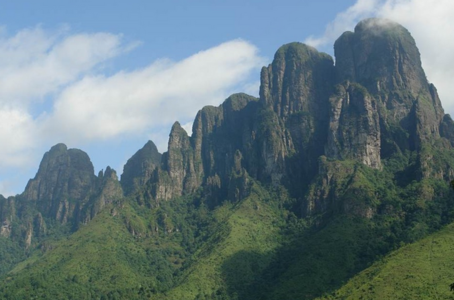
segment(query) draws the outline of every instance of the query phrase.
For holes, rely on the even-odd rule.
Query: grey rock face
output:
[[[392,21],[372,18],[361,21],[355,28],[354,33],[346,31],[335,43],[335,51],[338,80],[342,81],[348,80],[360,83],[372,93],[377,93],[382,90],[391,91],[398,89],[404,89],[415,98],[423,90],[427,90],[428,86],[425,74],[421,66],[420,55],[412,36],[404,27]]]
[[[338,85],[338,92],[331,97],[331,114],[329,132],[326,150],[327,156],[339,159],[355,159],[372,168],[381,168],[380,147],[380,128],[377,104],[374,98],[367,93],[366,89],[358,84],[346,84],[346,86]]]
[[[191,140],[187,133],[181,126],[179,122],[175,122],[172,128],[169,136],[168,151],[163,154],[162,159],[162,167],[154,172],[149,184],[152,186],[152,196],[157,200],[168,200],[173,197],[177,197],[187,193],[192,193],[201,185],[201,177],[199,176],[201,165],[195,162],[195,155]]]
[[[296,112],[307,112],[316,113],[323,108],[324,103],[319,100],[327,97],[332,86],[332,80],[334,65],[332,58],[328,55],[320,52],[313,48],[304,44],[298,43],[291,43],[281,47],[276,53],[272,64],[266,68],[262,68],[260,94],[261,100],[274,110],[280,117],[285,118]]]
[[[155,199],[167,199],[193,192],[203,186],[212,199],[233,198],[231,190],[232,169],[240,152],[243,173],[264,183],[274,185],[284,184],[294,192],[295,197],[304,197],[311,182],[320,173],[319,158],[324,155],[330,159],[358,161],[371,168],[381,169],[383,159],[404,151],[419,151],[423,144],[432,142],[442,136],[449,137],[454,136],[454,131],[450,131],[449,119],[445,117],[435,88],[427,82],[421,63],[419,52],[409,32],[399,24],[384,20],[370,19],[358,23],[354,32],[346,32],[335,42],[336,66],[330,56],[301,43],[291,43],[283,46],[276,52],[273,63],[261,70],[260,98],[258,102],[243,94],[235,94],[218,107],[205,107],[196,115],[191,138],[176,122],[170,135],[168,152],[164,154],[161,168],[155,170],[150,180]],[[420,166],[428,165],[421,161]]]
[[[128,195],[136,191],[141,187],[145,185],[148,180],[150,179],[155,169],[160,166],[161,160],[161,155],[158,151],[156,146],[152,141],[148,141],[143,148],[136,152],[127,162],[124,167],[123,173],[121,176],[121,184],[126,195]]]
[[[439,137],[439,127],[444,114],[440,101],[434,87],[428,83],[421,63],[419,51],[411,34],[402,26],[392,21],[380,19],[366,19],[357,25],[354,32],[346,32],[335,42],[336,69],[337,81],[341,83],[347,81],[359,83],[366,88],[369,94],[377,100],[379,109],[380,119],[383,129],[383,136],[395,139],[394,134],[396,127],[400,127],[411,136],[404,148],[413,150],[419,148],[422,142]]]
[[[170,134],[169,141],[168,152],[167,152],[163,162],[164,170],[167,171],[172,182],[174,196],[178,196],[183,194],[183,192],[190,193],[194,191],[200,184],[200,179],[197,175],[194,162],[194,152],[188,135],[177,121],[173,126]]]
[[[169,138],[168,151],[163,154],[161,167],[155,169],[147,185],[151,191],[151,197],[157,200],[166,200],[186,194],[192,193],[202,186],[206,187],[206,193],[210,193],[215,203],[219,197],[225,198],[228,193],[229,184],[236,151],[249,149],[251,153],[246,164],[257,166],[252,161],[256,158],[254,147],[254,113],[257,108],[257,99],[245,94],[235,94],[230,97],[219,107],[208,106],[199,111],[194,121],[192,137],[190,137],[177,121],[173,126]]]
[[[106,205],[120,201],[123,197],[123,190],[117,176],[116,171],[108,166],[105,171],[99,175],[97,179],[98,183],[92,194],[90,198],[90,202],[83,206],[80,214],[80,218],[79,222],[87,223],[89,221],[99,213]]]
[[[43,215],[57,220],[65,224],[74,214],[76,207],[87,202],[91,193],[96,183],[96,179],[93,166],[87,154],[81,150],[75,149],[67,149],[66,145],[62,144],[58,144],[50,149],[44,156],[35,178],[29,181],[22,197],[28,201],[35,202],[37,208]]]
[[[11,235],[12,226],[12,222],[16,214],[16,207],[14,199],[14,197],[11,197],[7,199],[1,195],[0,196],[0,231],[0,236],[7,237]]]
[[[102,210],[104,206],[122,198],[123,192],[115,172],[109,167],[97,177],[94,174],[94,168],[87,154],[79,149],[69,149],[63,144],[57,144],[45,153],[36,176],[28,182],[26,189],[21,195],[7,199],[0,197],[0,210],[1,220],[4,224],[0,233],[9,236],[13,231],[13,226],[17,226],[15,239],[23,239],[25,245],[29,247],[38,239],[47,235],[50,220],[62,224],[68,224],[72,229],[77,229],[80,223],[86,223]]]
[[[261,127],[268,127],[268,131],[264,134],[263,143],[260,147],[265,166],[265,174],[272,178],[272,182],[276,184],[280,182],[282,178],[289,177],[300,183],[307,181],[313,176],[317,167],[317,157],[324,153],[324,145],[326,141],[329,116],[328,112],[329,96],[332,90],[334,82],[334,64],[332,58],[328,55],[320,52],[309,46],[299,43],[291,43],[281,47],[276,53],[272,64],[262,69],[261,76],[260,100],[263,106],[275,112],[275,116],[268,112],[267,118],[259,121]],[[285,157],[294,156],[293,162],[289,169]],[[300,166],[295,169],[291,168],[296,165]]]

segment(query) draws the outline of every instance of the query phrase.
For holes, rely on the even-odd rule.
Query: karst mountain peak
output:
[[[339,288],[350,278],[384,255],[406,243],[414,242],[453,221],[454,195],[447,185],[454,177],[454,122],[444,111],[435,86],[427,80],[416,43],[409,31],[391,20],[372,18],[360,21],[352,31],[344,32],[334,43],[334,58],[310,46],[296,42],[283,45],[277,50],[271,63],[261,69],[259,98],[241,93],[231,95],[219,106],[206,106],[195,115],[191,135],[176,121],[170,130],[167,151],[161,154],[150,140],[126,162],[120,179],[110,166],[96,176],[89,157],[85,152],[58,144],[45,153],[35,177],[29,181],[23,193],[15,197],[0,198],[1,235],[15,246],[30,251],[39,248],[50,261],[53,253],[75,258],[79,243],[101,249],[96,240],[86,236],[109,236],[112,240],[104,241],[118,261],[123,273],[105,278],[80,262],[77,280],[68,273],[66,261],[50,262],[48,267],[57,269],[64,275],[56,286],[71,282],[71,292],[109,294],[109,290],[99,287],[103,280],[109,281],[109,289],[119,283],[123,294],[133,293],[138,299],[154,296],[158,299],[313,299]],[[14,293],[14,284],[33,285],[34,279],[18,268],[6,284],[0,285],[0,293]],[[33,274],[48,274],[37,258],[29,263]],[[141,283],[133,287],[120,285],[117,278],[135,277]],[[7,273],[15,267],[12,263],[1,268]],[[137,253],[137,261],[128,257],[132,253]],[[112,227],[120,234],[110,236]],[[59,245],[61,236],[69,237]]]

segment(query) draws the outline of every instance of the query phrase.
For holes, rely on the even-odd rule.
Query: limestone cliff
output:
[[[271,174],[274,184],[281,181],[276,178],[284,178],[291,173],[290,177],[304,182],[314,175],[314,171],[317,167],[317,157],[323,154],[329,116],[328,111],[328,100],[332,90],[334,81],[334,65],[333,60],[329,55],[322,53],[311,47],[300,43],[290,43],[279,48],[274,57],[272,64],[262,69],[261,76],[260,101],[267,107],[275,112],[277,116],[273,117],[269,114],[269,119],[273,124],[271,129],[276,129],[275,132],[267,132],[266,135],[275,137],[261,147],[266,154],[267,172]],[[298,170],[287,169],[284,157],[294,156],[292,165],[299,164]],[[279,159],[270,159],[277,155],[282,157]],[[265,119],[261,124],[266,125]]]
[[[171,191],[166,194],[158,197],[166,200],[172,197],[180,196],[184,193],[190,193],[195,191],[200,185],[201,178],[198,175],[198,171],[201,166],[194,161],[194,152],[191,143],[190,138],[187,133],[177,121],[173,124],[169,138],[168,151],[163,156],[163,170],[167,172],[169,180],[159,182],[159,185],[167,185],[166,190]]]
[[[1,236],[11,237],[16,240],[23,241],[28,248],[35,242],[47,235],[49,224],[67,225],[74,230],[78,229],[79,224],[88,222],[108,204],[115,202],[123,197],[123,192],[115,172],[108,166],[105,172],[101,171],[98,177],[94,175],[94,168],[87,154],[79,149],[69,149],[63,144],[57,144],[45,153],[35,177],[29,181],[23,194],[6,199],[0,196],[0,220],[2,224],[0,231]]]
[[[56,220],[62,223],[66,223],[73,218],[75,210],[78,210],[82,205],[88,201],[96,183],[96,179],[93,166],[87,154],[81,150],[75,149],[69,149],[63,144],[59,144],[52,147],[44,156],[34,179],[29,181],[25,190],[21,197],[27,201],[35,202],[38,210],[45,216]]]
[[[330,119],[325,154],[330,159],[359,161],[372,168],[380,169],[387,160],[397,157],[401,157],[403,153],[414,153],[402,171],[408,181],[429,178],[437,178],[447,180],[454,174],[452,160],[447,153],[452,150],[453,126],[451,118],[445,115],[435,87],[428,82],[421,64],[420,55],[413,37],[404,27],[392,21],[380,19],[367,19],[359,23],[353,32],[346,32],[335,42],[336,67],[336,91],[330,98]],[[306,211],[325,211],[331,201],[336,198],[341,204],[348,190],[333,192],[334,185],[330,183],[338,171],[335,163],[323,163],[324,167],[319,170],[318,175],[306,201]],[[354,171],[343,170],[344,175],[351,178],[350,186],[354,185]],[[367,209],[363,208],[362,214],[368,216]]]
[[[225,198],[228,193],[229,183],[236,151],[253,148],[254,133],[253,128],[254,118],[250,118],[256,109],[257,99],[245,94],[231,95],[220,107],[207,106],[198,112],[193,125],[193,132],[191,138],[178,122],[173,125],[169,138],[168,151],[163,154],[161,167],[156,169],[150,179],[148,185],[152,193],[148,196],[158,200],[166,200],[186,194],[192,193],[201,187],[206,187],[206,191],[212,195],[212,199]]]
[[[339,84],[337,93],[332,96],[330,100],[331,108],[331,113],[328,138],[326,146],[326,156],[340,159],[356,159],[373,168],[381,168],[380,147],[380,128],[378,112],[376,100],[368,94],[367,90],[358,84],[352,84],[346,83],[345,87]]]
[[[123,190],[121,186],[117,176],[116,171],[108,166],[104,172],[101,171],[97,179],[97,185],[94,193],[92,193],[90,202],[83,206],[81,212],[80,217],[77,221],[86,223],[98,214],[106,205],[114,203],[119,203],[123,198]]]
[[[127,162],[124,167],[123,173],[121,176],[121,184],[126,195],[128,195],[136,191],[148,181],[151,177],[155,168],[160,166],[161,160],[161,155],[158,151],[156,146],[152,141],[148,141],[143,148],[136,152]]]
[[[382,140],[384,153],[380,156],[386,157],[395,151],[396,145],[389,141],[397,139],[401,131],[406,132],[411,136],[405,142],[397,145],[400,151],[407,149],[414,150],[420,148],[422,143],[439,137],[439,129],[444,113],[435,88],[429,84],[422,68],[419,51],[411,34],[402,26],[392,21],[380,19],[366,19],[357,25],[354,32],[346,32],[335,43],[337,83],[348,81],[359,83],[378,101],[378,108],[382,133]]]

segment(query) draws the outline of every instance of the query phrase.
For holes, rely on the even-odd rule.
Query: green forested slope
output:
[[[142,283],[151,281],[148,263],[152,261],[143,244],[136,241],[134,236],[130,235],[120,215],[113,217],[106,211],[94,219],[91,223],[68,238],[53,245],[50,250],[42,254],[37,254],[11,271],[4,280],[4,284],[1,290],[2,299],[65,299],[69,298],[78,299],[89,299],[104,295],[122,293],[131,290],[138,290]]]
[[[450,224],[438,232],[430,235],[422,240],[405,246],[380,260],[347,282],[344,286],[334,293],[321,299],[420,299],[454,299],[454,294],[450,290],[449,285],[454,282],[454,224]]]
[[[172,209],[176,209],[183,202],[176,199],[171,209],[165,206],[151,210],[147,209],[144,216],[144,209],[127,202],[106,208],[88,224],[83,226],[75,233],[68,237],[46,245],[46,249],[35,251],[34,255],[4,276],[0,293],[0,298],[9,299],[77,299],[97,299],[101,297],[108,299],[126,299],[145,298],[146,293],[156,293],[162,290],[166,290],[172,286],[178,270],[197,243],[194,238],[195,234],[192,230],[195,226],[202,227],[203,209],[197,211],[197,216],[191,215],[191,208],[186,208],[184,214],[175,214]],[[177,221],[185,222],[187,217],[192,224],[177,224],[185,231],[184,235],[180,232],[163,231],[164,225],[171,226],[170,215]]]
[[[270,194],[258,186],[255,186],[251,195],[239,203],[223,205],[214,212],[214,216],[217,220],[215,232],[199,250],[195,253],[192,265],[186,270],[177,286],[166,294],[166,299],[234,299],[245,294],[248,287],[254,280],[269,264],[274,255],[276,250],[282,243],[282,229],[285,224],[285,217],[286,211],[278,208],[278,199],[270,198]]]
[[[107,207],[90,222],[68,237],[55,242],[47,242],[44,247],[3,277],[0,286],[0,298],[13,299],[82,299],[201,299],[310,299],[334,292],[354,275],[402,244],[415,241],[438,229],[451,218],[452,191],[442,181],[426,180],[400,187],[394,183],[387,167],[383,170],[372,170],[357,162],[335,162],[335,167],[339,172],[339,181],[331,187],[333,193],[339,193],[338,203],[326,215],[301,218],[295,215],[297,201],[291,198],[284,188],[265,187],[252,180],[249,196],[239,201],[227,201],[213,209],[207,207],[203,196],[197,194],[162,202],[152,207],[138,204],[134,198],[128,198]],[[387,213],[383,213],[370,217],[363,217],[363,207],[372,207],[377,211],[387,209]],[[351,209],[348,213],[340,211],[339,206],[347,203]],[[366,197],[357,191],[367,191]],[[369,195],[378,195],[378,201]]]

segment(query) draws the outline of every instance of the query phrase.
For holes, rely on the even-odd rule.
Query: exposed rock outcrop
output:
[[[207,192],[210,191],[213,201],[217,198],[223,198],[227,196],[231,171],[235,158],[236,150],[250,149],[252,153],[247,163],[256,166],[255,162],[254,129],[254,121],[253,114],[257,108],[257,99],[245,94],[235,94],[230,97],[219,107],[208,106],[199,111],[194,121],[192,137],[190,137],[177,121],[173,126],[169,138],[168,151],[163,154],[161,168],[156,169],[150,181],[152,196],[157,200],[167,200],[174,197],[192,193],[203,186],[207,187]]]
[[[439,137],[439,129],[444,113],[435,88],[429,84],[422,68],[419,51],[411,34],[402,26],[392,21],[381,19],[366,19],[357,25],[354,32],[346,32],[335,42],[335,47],[337,82],[342,83],[346,81],[360,83],[378,102],[378,108],[383,134],[382,140],[384,151],[382,157],[386,157],[395,151],[395,144],[389,145],[389,139],[396,140],[401,131],[407,132],[410,136],[406,143],[398,145],[400,150],[408,149],[412,150],[419,149],[422,143]]]
[[[120,201],[123,197],[123,190],[121,186],[117,176],[116,171],[108,166],[104,172],[100,172],[98,179],[98,185],[95,192],[91,197],[91,201],[82,209],[81,218],[79,221],[86,223],[100,212],[106,205]]]
[[[345,86],[339,85],[337,93],[331,97],[331,115],[328,139],[326,149],[327,156],[338,159],[355,159],[373,168],[381,168],[380,149],[380,129],[379,118],[376,101],[373,97],[369,95],[366,89],[358,84],[351,84],[347,83]]]
[[[96,185],[97,178],[94,174],[94,168],[87,154],[81,150],[75,149],[67,149],[66,145],[62,144],[57,144],[50,149],[44,156],[40,164],[40,166],[35,178],[29,181],[22,197],[27,201],[35,202],[38,210],[45,216],[56,220],[62,223],[66,223],[73,218],[75,210],[87,202]]]
[[[300,182],[307,182],[317,168],[317,158],[324,153],[329,115],[329,99],[334,83],[334,65],[333,60],[329,55],[322,53],[311,47],[300,43],[291,43],[281,47],[276,53],[272,64],[262,69],[261,76],[260,101],[267,107],[275,112],[277,116],[273,116],[268,112],[268,120],[261,120],[261,126],[266,126],[267,121],[271,123],[270,131],[263,134],[269,136],[267,143],[261,146],[264,152],[267,175],[271,177],[274,184],[278,184],[281,180],[291,173],[290,177]],[[284,157],[295,156],[292,165],[299,164],[298,170],[288,169]]]
[[[128,195],[138,190],[142,185],[143,187],[151,177],[155,169],[160,166],[161,160],[161,155],[158,151],[156,146],[152,141],[148,141],[143,148],[136,152],[127,162],[124,167],[123,173],[121,176],[121,184],[126,195]]]
[[[12,238],[22,242],[26,247],[30,247],[48,234],[48,227],[57,224],[67,226],[73,230],[77,229],[80,223],[87,223],[107,205],[120,200],[123,196],[123,192],[114,169],[107,167],[105,172],[101,171],[98,177],[94,175],[94,168],[87,154],[79,149],[69,149],[63,144],[57,144],[45,153],[35,178],[30,179],[25,190],[21,195],[7,198],[0,197],[0,221],[2,225],[0,229],[0,235]]]
[[[332,87],[334,66],[333,59],[327,54],[318,52],[316,49],[301,43],[290,43],[279,48],[274,57],[272,64],[266,68],[262,68],[260,95],[262,101],[276,112],[278,116],[285,119],[294,113],[301,112],[307,112],[315,119],[322,116],[327,101],[319,101],[327,98]]]

